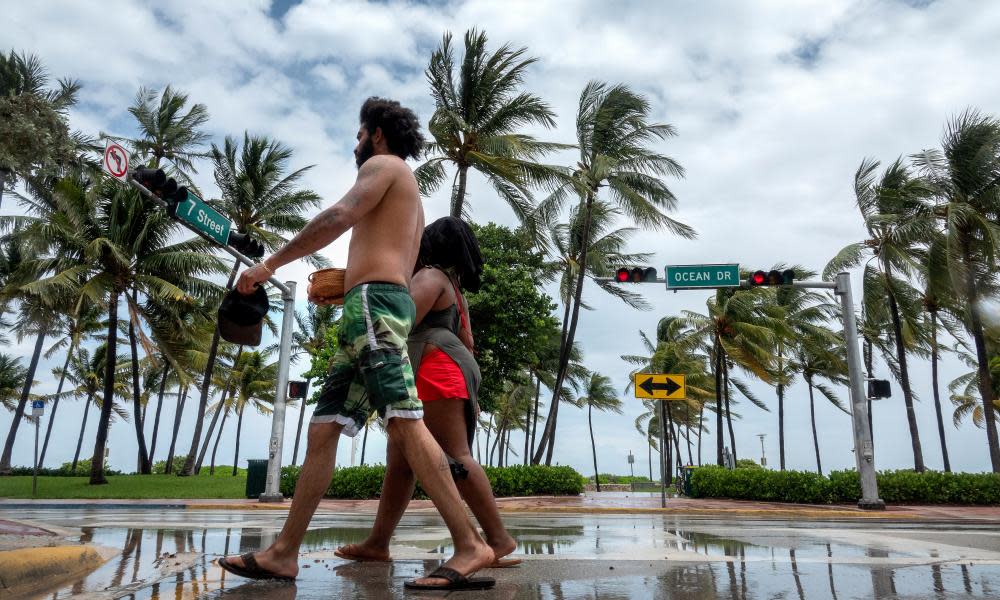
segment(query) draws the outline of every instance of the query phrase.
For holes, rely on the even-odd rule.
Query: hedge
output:
[[[815,504],[856,502],[861,497],[860,480],[855,470],[832,471],[828,477],[809,472],[748,469],[729,470],[719,466],[704,466],[694,470],[691,481],[692,497],[721,498]],[[901,504],[966,504],[987,505],[1000,504],[1000,474],[986,473],[949,473],[930,471],[922,473],[906,470],[878,472],[879,495],[886,503]]]
[[[73,463],[69,462],[64,463],[58,468],[48,468],[44,467],[38,470],[38,476],[63,477],[70,477],[89,476],[91,472],[91,459],[82,459],[77,462],[75,471],[71,469]],[[9,475],[16,476],[31,476],[34,472],[32,466],[15,466],[11,468]],[[110,469],[105,462],[105,475],[123,475],[121,471]]]
[[[569,466],[518,465],[506,467],[483,467],[496,497],[546,495],[578,495],[583,491],[584,477]],[[346,499],[370,499],[379,497],[385,472],[385,465],[368,465],[339,468],[334,472],[326,497]],[[282,467],[280,489],[285,496],[291,497],[302,467],[296,466]],[[418,484],[414,497],[427,498]]]

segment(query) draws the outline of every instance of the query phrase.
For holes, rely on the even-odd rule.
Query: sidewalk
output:
[[[914,505],[891,505],[884,511],[864,511],[852,505],[821,505],[776,503],[715,499],[668,498],[666,508],[661,508],[658,494],[607,492],[568,497],[560,496],[497,498],[501,512],[523,513],[644,514],[673,514],[707,518],[738,517],[764,519],[786,519],[797,518],[827,520],[924,520],[940,522],[955,521],[1000,523],[1000,506]],[[0,500],[0,510],[18,508],[42,509],[47,508],[236,510],[287,510],[291,502],[266,503],[245,499],[134,500],[99,499],[77,500]],[[318,511],[336,513],[375,513],[379,500],[355,500],[323,499]],[[413,500],[408,510],[434,510],[430,500]]]

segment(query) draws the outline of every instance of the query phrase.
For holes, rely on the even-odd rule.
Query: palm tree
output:
[[[277,141],[244,133],[242,150],[235,139],[227,137],[221,150],[213,144],[211,152],[216,182],[221,192],[221,198],[208,202],[233,222],[233,226],[241,233],[250,234],[272,251],[285,244],[287,235],[297,233],[308,221],[302,216],[303,212],[318,205],[320,197],[311,190],[298,188],[301,178],[312,166],[288,172],[293,151]],[[201,388],[196,423],[188,458],[182,473],[193,474],[201,463],[195,459],[202,432],[201,427],[208,402],[220,333],[216,328],[210,346]],[[241,264],[237,259],[232,267],[226,289],[232,289]],[[315,266],[327,266],[327,260],[317,254],[306,259]]]
[[[50,348],[45,354],[48,358],[58,350],[66,347],[66,356],[62,370],[58,373],[59,380],[52,404],[42,448],[38,460],[39,469],[43,466],[64,382],[66,371],[72,356],[85,338],[103,328],[99,318],[98,308],[89,303],[78,302],[76,309],[77,313],[66,321],[65,336]]]
[[[775,376],[778,407],[780,469],[785,470],[784,402],[785,391],[792,383],[797,372],[795,362],[787,360],[794,349],[797,342],[817,337],[823,338],[834,336],[824,325],[837,314],[837,306],[825,296],[809,289],[790,286],[775,287],[771,301],[765,304],[765,310],[773,311],[773,316],[785,322],[788,332],[794,337],[776,336],[776,361]],[[817,273],[797,265],[791,268],[795,273],[795,279],[807,279],[815,277]],[[788,268],[785,264],[774,265],[774,270],[783,271]]]
[[[6,354],[0,353],[0,406],[9,411],[14,412],[19,394],[26,377],[27,371],[20,363],[20,359]]]
[[[506,201],[520,221],[534,233],[531,216],[533,202],[529,186],[553,182],[559,170],[535,162],[545,153],[568,146],[537,141],[534,137],[518,132],[523,127],[537,125],[550,128],[555,126],[555,115],[548,105],[535,95],[519,91],[528,68],[538,60],[526,56],[527,48],[514,49],[508,44],[491,53],[487,49],[486,33],[472,29],[464,34],[465,52],[456,75],[451,33],[445,33],[440,46],[432,54],[426,73],[436,108],[427,128],[434,139],[425,149],[429,159],[415,171],[422,195],[428,195],[440,187],[446,179],[446,162],[457,167],[451,198],[451,216],[463,218],[469,213],[466,203],[468,169],[472,168],[482,174],[502,199]]]
[[[975,426],[982,429],[985,425],[985,408],[979,395],[978,382],[978,367],[975,356],[966,351],[959,351],[959,357],[973,370],[958,377],[949,384],[950,397],[954,406],[953,415],[953,424],[957,429],[966,418],[970,418]],[[1000,358],[994,357],[990,362],[990,370],[994,382],[1000,381]],[[1000,416],[1000,399],[994,399],[993,404],[994,417]]]
[[[605,187],[610,192],[614,205],[639,226],[666,230],[685,238],[694,238],[694,230],[663,213],[676,208],[676,197],[658,176],[683,176],[683,170],[676,161],[651,149],[646,145],[675,135],[671,125],[649,123],[650,106],[647,100],[624,85],[610,86],[592,80],[582,91],[576,123],[580,159],[567,180],[539,207],[542,216],[558,214],[566,198],[573,194],[580,198],[582,219],[579,264],[590,265],[588,254],[591,243],[593,217],[600,189]],[[556,398],[560,395],[566,378],[569,361],[569,351],[574,341],[582,299],[586,269],[578,269],[572,296],[571,316],[568,325],[564,320],[560,363],[555,386]],[[554,411],[546,423],[539,449],[533,459],[537,463],[541,458],[542,447],[546,447],[546,462],[550,463],[553,447],[548,440],[554,435],[556,420]]]
[[[913,157],[914,164],[921,169],[934,187],[939,203],[934,208],[934,215],[943,222],[947,245],[947,263],[956,295],[962,299],[965,308],[964,323],[974,343],[977,367],[977,382],[993,472],[1000,472],[1000,445],[994,411],[989,409],[997,398],[989,362],[989,354],[980,311],[980,300],[997,286],[997,255],[1000,250],[1000,181],[1000,120],[968,108],[949,122],[944,133],[941,150],[929,150]]]
[[[845,269],[859,265],[868,253],[878,262],[881,285],[885,292],[880,298],[888,301],[899,381],[903,392],[914,460],[914,469],[919,472],[925,469],[914,407],[914,396],[911,390],[906,350],[915,344],[918,308],[914,307],[916,294],[906,280],[917,274],[922,244],[931,237],[935,227],[933,216],[925,202],[931,191],[924,180],[912,176],[907,166],[899,158],[888,166],[879,178],[876,173],[881,163],[872,159],[865,159],[856,171],[854,187],[857,203],[869,235],[867,240],[846,246],[826,266],[823,277],[828,278]]]
[[[201,149],[211,137],[201,129],[209,119],[207,108],[201,104],[194,104],[185,112],[189,96],[168,85],[160,95],[157,90],[143,87],[139,89],[129,110],[135,119],[139,129],[139,137],[133,139],[105,136],[111,139],[127,143],[142,161],[148,161],[148,167],[159,168],[164,159],[170,161],[176,171],[176,176],[193,185],[189,175],[197,172],[193,161],[207,156]]]
[[[267,360],[274,350],[268,350],[245,353],[237,362],[235,368],[234,389],[233,393],[234,409],[237,415],[236,440],[232,475],[237,476],[237,469],[242,425],[245,408],[249,405],[256,409],[259,414],[270,414],[274,399],[278,365],[275,361],[268,364]]]
[[[75,80],[59,79],[57,89],[48,89],[49,78],[38,56],[15,53],[12,49],[7,55],[0,53],[0,106],[5,117],[0,126],[0,185],[0,206],[5,188],[13,185],[17,177],[25,178],[37,174],[38,169],[72,160],[77,142],[69,132],[65,112],[75,104],[81,85]],[[32,135],[24,135],[23,131],[33,131]],[[7,128],[20,128],[16,132]]]
[[[941,235],[935,235],[930,242],[922,258],[919,273],[923,285],[921,293],[921,302],[923,309],[930,319],[929,328],[931,360],[932,387],[944,468],[945,472],[951,472],[950,460],[946,441],[944,421],[940,397],[939,372],[939,359],[941,350],[938,340],[941,325],[953,337],[958,338],[958,326],[952,315],[961,315],[961,309],[952,290],[947,263],[947,239]]]
[[[587,406],[588,424],[592,447],[592,452],[595,475],[596,490],[600,492],[600,485],[595,442],[592,423],[592,412],[595,407],[600,411],[607,411],[622,414],[622,402],[618,397],[609,378],[593,371],[585,381],[582,391],[583,395],[577,398],[574,404],[580,407]]]
[[[64,179],[56,196],[62,218],[49,222],[34,222],[39,237],[51,233],[60,241],[60,251],[70,254],[38,259],[42,271],[53,271],[54,275],[22,286],[25,290],[43,297],[65,288],[96,303],[107,302],[108,318],[107,355],[117,356],[119,302],[126,299],[130,321],[148,349],[155,345],[146,339],[139,321],[143,316],[162,351],[170,346],[171,334],[156,330],[172,320],[164,317],[195,305],[197,297],[217,295],[217,286],[199,276],[221,272],[222,266],[215,257],[204,251],[204,243],[197,241],[168,244],[179,226],[163,212],[143,201],[138,193],[106,180],[94,184]],[[106,364],[104,397],[91,478],[91,483],[104,483],[103,456],[113,397],[113,364]],[[142,471],[149,471],[141,423],[135,422]],[[133,392],[133,411],[138,422],[141,415],[140,397]]]
[[[831,339],[831,336],[813,334],[800,338],[795,348],[795,362],[792,368],[801,373],[808,387],[809,392],[810,414],[818,473],[822,475],[822,470],[815,416],[814,389],[819,390],[821,394],[838,408],[849,414],[832,389],[820,379],[839,385],[848,385],[846,357],[843,352],[844,344],[842,339]]]
[[[306,315],[296,312],[297,331],[293,332],[293,344],[297,350],[296,354],[306,353],[312,362],[311,368],[304,375],[308,387],[313,377],[319,375],[318,371],[325,374],[326,366],[320,358],[322,350],[328,345],[328,341],[336,340],[336,324],[340,317],[340,307],[333,305],[317,305],[310,303],[307,307]],[[307,399],[303,399],[299,413],[292,460],[292,466],[297,465],[297,457],[306,407]]]
[[[707,314],[684,311],[684,324],[692,328],[691,338],[702,340],[703,347],[710,359],[711,370],[715,380],[717,464],[723,465],[723,415],[728,426],[730,442],[734,457],[736,456],[730,394],[730,384],[734,385],[753,403],[763,410],[769,409],[755,397],[744,383],[729,376],[730,363],[769,384],[774,381],[776,339],[792,337],[782,319],[771,314],[767,310],[773,290],[769,288],[756,288],[748,290],[720,289],[707,301]]]

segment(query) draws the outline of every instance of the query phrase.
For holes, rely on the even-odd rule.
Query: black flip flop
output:
[[[254,557],[254,553],[248,552],[240,556],[244,564],[243,566],[232,564],[227,561],[225,557],[218,559],[219,566],[224,570],[238,576],[250,579],[259,580],[267,580],[294,581],[294,577],[279,575],[265,569],[259,566]]]
[[[425,577],[430,578],[442,578],[448,580],[449,584],[419,584],[414,580],[405,582],[404,587],[408,589],[423,590],[481,590],[490,589],[495,586],[496,580],[492,578],[484,577],[479,577],[473,578],[467,577],[450,568],[441,566]]]

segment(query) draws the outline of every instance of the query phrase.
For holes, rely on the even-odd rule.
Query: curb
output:
[[[105,561],[96,550],[89,546],[55,546],[18,549],[19,550],[0,551],[0,590],[6,593],[21,594],[32,591],[37,591],[85,574],[100,566]]]
[[[890,520],[922,520],[923,516],[907,513],[867,512],[840,510],[776,509],[709,508],[702,509],[694,508],[618,507],[519,507],[507,508],[500,506],[500,513],[566,513],[589,514],[661,514],[704,517],[739,516],[782,519],[786,518],[829,519]]]

